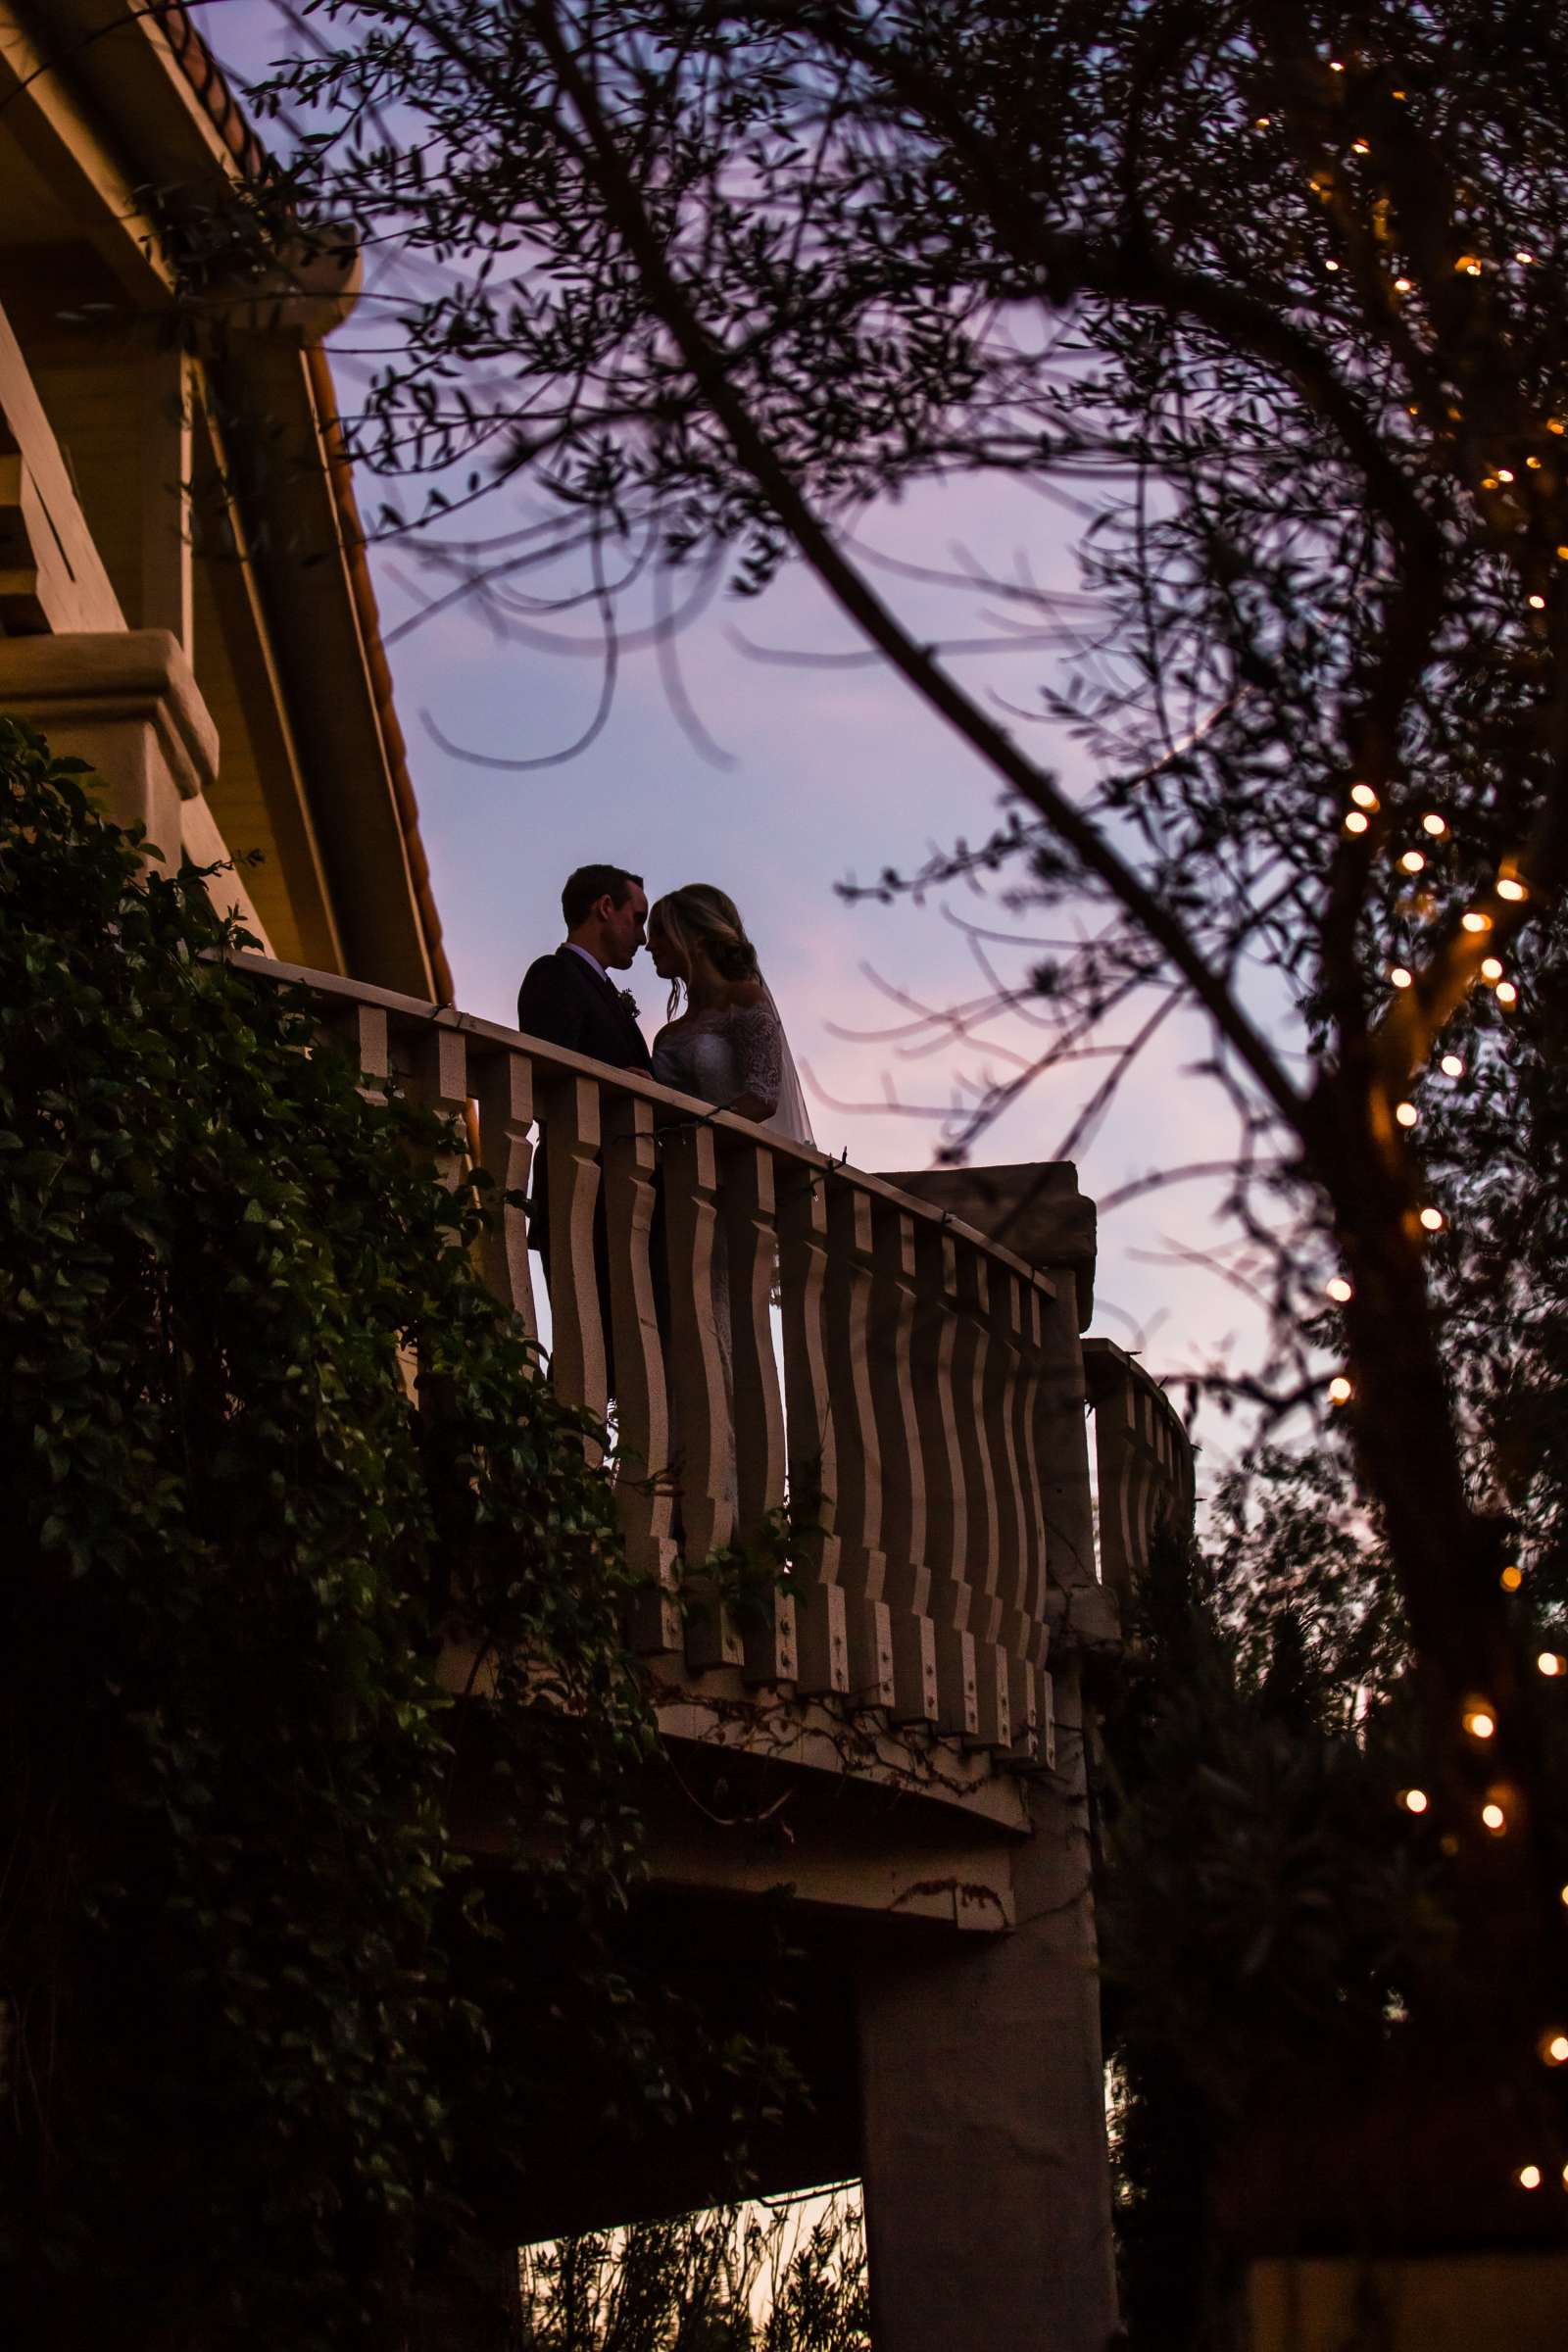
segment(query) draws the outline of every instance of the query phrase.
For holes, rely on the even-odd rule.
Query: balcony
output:
[[[313,992],[322,1032],[375,1090],[393,1084],[445,1122],[449,1175],[476,1160],[511,1197],[483,1239],[484,1279],[533,1335],[548,1327],[548,1378],[614,1430],[612,1473],[630,1561],[643,1582],[627,1636],[647,1663],[664,1752],[635,1795],[647,1829],[648,1915],[668,1946],[754,1966],[788,1904],[796,2059],[811,2095],[755,2158],[766,2193],[855,2174],[864,2179],[878,2352],[978,2352],[994,2344],[1088,2346],[1105,2341],[1114,2313],[1096,1961],[1082,1662],[1118,1641],[1118,1609],[1161,1518],[1191,1516],[1193,1465],[1185,1434],[1162,1391],[1120,1348],[1079,1337],[1093,1301],[1094,1217],[1067,1166],[870,1175],[656,1085],[483,1021],[346,980],[245,955],[245,971]],[[697,2118],[680,2146],[661,2140],[656,2161],[563,2131],[528,2207],[500,2217],[503,2245],[705,2200],[713,2149]],[[775,1553],[787,1528],[788,1589],[764,1574],[739,1607],[714,1560]],[[519,1203],[542,1152],[550,1200],[547,1298]],[[480,1662],[454,1643],[442,1665],[453,1690],[469,1689]],[[457,1832],[482,1858],[487,1825],[475,1817]]]

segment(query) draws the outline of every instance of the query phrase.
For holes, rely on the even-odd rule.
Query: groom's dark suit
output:
[[[616,985],[564,943],[552,954],[539,958],[528,968],[519,990],[517,1013],[518,1031],[616,1067],[651,1075],[652,1059],[635,1012]],[[595,1262],[605,1328],[607,1366],[613,1392],[613,1364],[609,1309],[610,1291],[607,1231],[602,1188],[595,1215]],[[544,1150],[536,1154],[529,1231],[530,1243],[549,1264],[549,1200]],[[663,1288],[657,1280],[660,1253],[656,1251],[656,1288]]]
[[[529,968],[519,989],[517,1024],[519,1031],[617,1067],[651,1073],[651,1056],[636,1016],[616,987],[577,952],[564,943],[551,955],[539,957]]]

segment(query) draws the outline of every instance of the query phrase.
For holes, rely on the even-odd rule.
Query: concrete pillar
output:
[[[1031,1789],[1032,1839],[1014,1861],[1015,1931],[944,1948],[939,1956],[887,1969],[868,1963],[859,1985],[859,2043],[872,2334],[878,2352],[1103,2352],[1117,2327],[1081,1708],[1076,1669],[1056,1666],[1057,1773]]]
[[[168,628],[38,634],[0,638],[0,713],[25,719],[44,735],[55,754],[81,758],[104,780],[106,812],[121,824],[140,823],[168,872],[176,871],[184,855],[202,866],[226,858],[227,851],[204,794],[218,773],[219,737],[183,650]],[[221,912],[233,908],[266,950],[268,940],[238,872],[216,876],[208,890]]]

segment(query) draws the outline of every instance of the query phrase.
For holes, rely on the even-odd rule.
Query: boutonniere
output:
[[[629,1017],[635,1022],[640,1023],[640,1008],[636,998],[629,989],[622,989],[618,993],[620,1003]]]

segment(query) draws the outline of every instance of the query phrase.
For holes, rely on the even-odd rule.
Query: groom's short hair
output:
[[[608,895],[617,908],[624,903],[632,887],[643,888],[643,877],[611,863],[590,863],[578,868],[568,878],[562,892],[563,912],[568,932],[583,921],[600,899]]]

